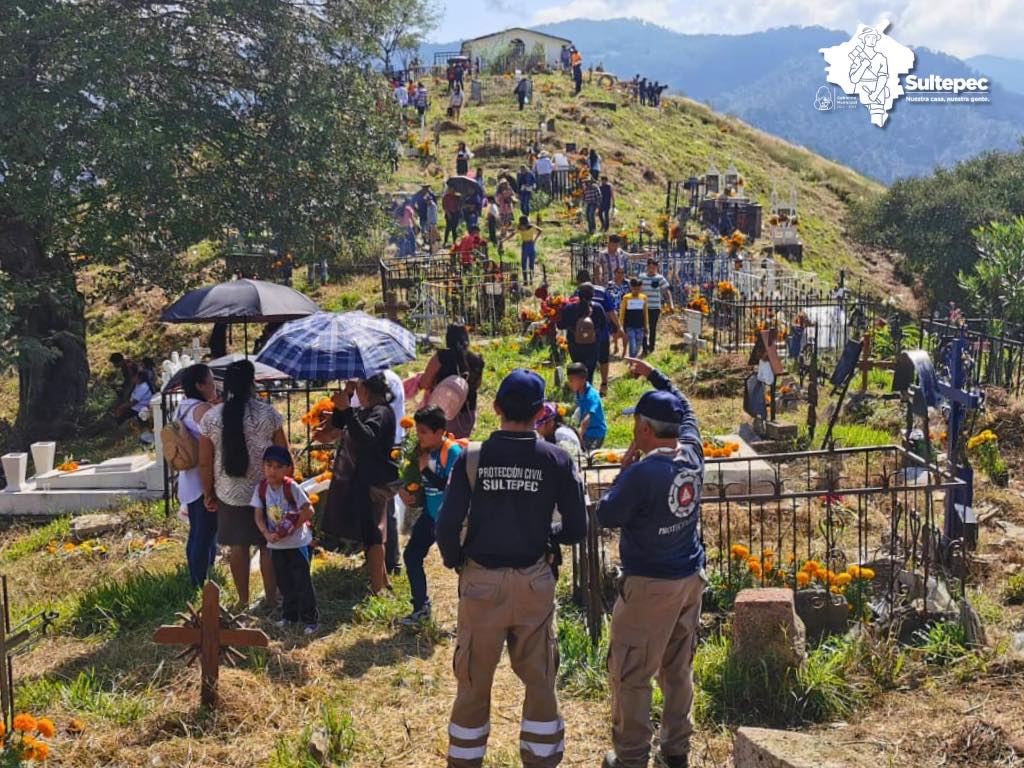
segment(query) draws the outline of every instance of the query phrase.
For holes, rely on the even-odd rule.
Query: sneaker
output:
[[[318,633],[320,628],[318,624],[312,624],[304,626],[303,633],[306,636],[312,636]]]
[[[399,620],[399,624],[405,626],[412,626],[431,620],[431,605],[428,603],[420,608],[415,610],[403,619]]]

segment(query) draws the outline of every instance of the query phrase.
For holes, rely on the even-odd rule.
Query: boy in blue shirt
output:
[[[418,410],[414,416],[419,450],[419,466],[422,480],[423,496],[423,511],[414,525],[403,555],[412,594],[413,612],[400,623],[408,625],[430,620],[431,616],[431,605],[427,591],[427,581],[423,565],[424,560],[435,540],[435,524],[445,497],[450,473],[462,450],[460,445],[446,436],[447,419],[444,412],[439,406],[431,405]],[[403,487],[399,492],[406,506],[417,506],[417,496]]]
[[[584,363],[574,363],[567,367],[567,378],[569,389],[575,393],[580,421],[579,431],[582,437],[584,450],[590,452],[601,447],[607,434],[607,422],[599,393],[588,380],[588,369]]]
[[[292,460],[288,448],[274,445],[267,448],[263,457],[264,478],[255,489],[250,504],[254,508],[255,523],[267,542],[282,599],[282,619],[276,624],[281,628],[302,621],[306,636],[317,633],[319,616],[316,598],[311,579],[311,551],[312,536],[310,525],[314,512],[309,499],[301,487],[289,475],[292,468]]]

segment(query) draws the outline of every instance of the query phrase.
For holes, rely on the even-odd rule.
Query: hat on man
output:
[[[635,407],[631,409],[625,409],[623,413],[633,413],[653,420],[668,423],[681,424],[686,413],[683,402],[676,396],[670,392],[661,390],[653,390],[645,393],[640,399]]]
[[[292,466],[293,464],[290,452],[286,447],[277,445],[271,445],[265,449],[263,456],[263,461],[268,462],[273,462],[288,467]]]
[[[545,381],[540,375],[533,371],[520,368],[512,371],[502,381],[497,392],[496,399],[499,404],[510,398],[523,402],[538,408],[545,402]]]

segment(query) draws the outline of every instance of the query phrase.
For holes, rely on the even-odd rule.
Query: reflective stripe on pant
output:
[[[613,746],[622,768],[647,767],[653,729],[650,718],[651,698],[651,678],[656,675],[665,700],[661,727],[661,752],[673,756],[688,753],[693,726],[690,712],[693,698],[692,664],[699,622],[704,581],[698,573],[684,579],[674,580],[627,576],[613,610],[609,658],[609,674],[612,696]]]
[[[564,726],[555,693],[558,659],[557,646],[553,627],[555,578],[549,565],[543,561],[524,569],[488,569],[469,561],[460,576],[457,639],[453,665],[458,686],[449,728],[448,767],[453,768],[477,768],[483,764],[490,727],[490,694],[495,670],[506,642],[512,669],[526,687],[520,734],[520,753],[524,768],[550,768],[561,763],[564,749]]]

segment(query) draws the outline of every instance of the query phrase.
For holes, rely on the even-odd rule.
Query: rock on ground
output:
[[[843,734],[835,735],[818,733],[810,734],[761,728],[740,727],[734,736],[733,768],[862,768],[880,764],[877,749],[849,744]]]

